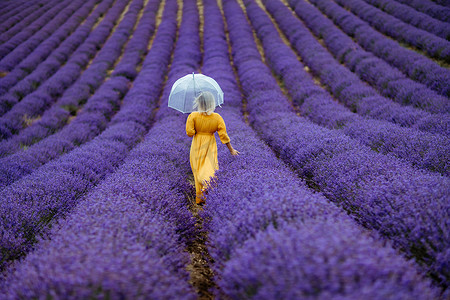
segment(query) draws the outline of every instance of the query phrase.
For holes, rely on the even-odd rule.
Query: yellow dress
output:
[[[217,130],[220,139],[223,144],[229,143],[230,139],[228,135],[227,135],[225,123],[222,117],[216,113],[212,113],[211,115],[207,115],[197,112],[192,112],[188,117],[186,124],[186,132],[189,137],[193,137],[190,152],[190,162],[195,181],[196,195],[196,203],[200,203],[203,202],[203,192],[207,185],[210,178],[214,176],[215,171],[219,169],[217,154],[217,146],[214,134]]]

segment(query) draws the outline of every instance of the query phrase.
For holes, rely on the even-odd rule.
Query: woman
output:
[[[188,117],[186,124],[186,132],[189,137],[193,137],[190,152],[190,162],[195,181],[196,195],[196,203],[200,205],[205,204],[203,193],[207,186],[208,182],[218,169],[217,146],[214,134],[217,130],[221,142],[227,146],[232,156],[240,153],[232,147],[229,136],[227,135],[226,128],[223,118],[219,114],[214,113],[215,107],[215,99],[212,93],[208,92],[202,92],[194,101],[194,109],[198,110],[191,113]]]

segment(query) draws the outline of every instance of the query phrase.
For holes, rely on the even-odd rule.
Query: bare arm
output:
[[[228,148],[230,152],[230,154],[234,156],[239,154],[239,152],[233,148],[230,142],[229,142],[227,143],[226,144],[226,145]]]

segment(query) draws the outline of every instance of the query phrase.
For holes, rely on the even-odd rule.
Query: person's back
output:
[[[213,134],[217,131],[220,137],[222,142],[227,143],[223,141],[226,140],[225,137],[220,136],[221,134],[226,133],[221,129],[225,129],[225,124],[223,118],[217,113],[213,113],[209,115],[203,113],[197,112],[193,112],[192,117],[194,124],[195,132],[196,134],[201,133],[208,133]]]
[[[194,175],[196,191],[196,203],[200,204],[204,203],[204,199],[203,191],[206,189],[208,182],[218,168],[217,147],[216,140],[214,134],[217,130],[220,139],[223,144],[226,144],[232,155],[240,154],[231,145],[226,129],[225,123],[222,117],[218,114],[212,112],[215,108],[215,102],[214,97],[211,93],[205,92],[195,99],[195,106],[199,111],[190,113],[186,122],[186,132],[189,137],[193,137],[190,153],[190,163]]]

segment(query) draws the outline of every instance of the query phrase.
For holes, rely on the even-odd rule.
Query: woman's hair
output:
[[[215,104],[215,100],[214,96],[211,92],[205,91],[195,98],[193,108],[200,112],[205,112],[209,115],[212,114],[215,109],[216,105]]]

